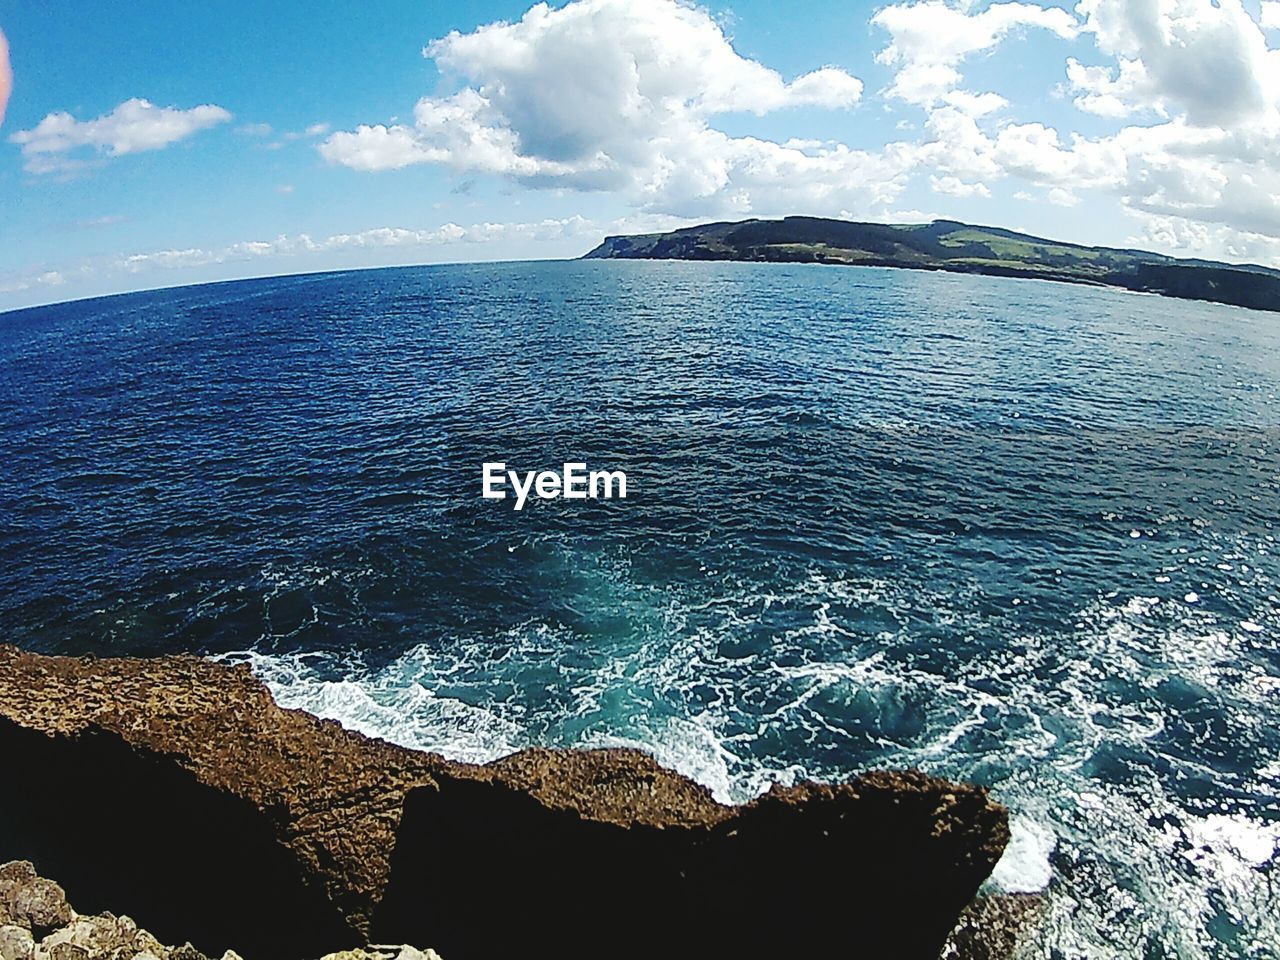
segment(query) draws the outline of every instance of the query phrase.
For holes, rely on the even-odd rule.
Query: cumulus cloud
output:
[[[122,103],[109,113],[93,120],[81,121],[66,112],[49,113],[36,127],[11,135],[10,141],[21,146],[28,171],[38,173],[51,172],[71,168],[81,163],[65,155],[86,148],[111,156],[161,149],[201,131],[231,119],[231,114],[221,107],[207,104],[184,110],[171,107],[157,107],[145,99],[134,98]]]
[[[940,182],[950,175],[963,183],[990,183],[1011,177],[1043,187],[1052,203],[1072,206],[1083,191],[1101,191],[1116,197],[1124,209],[1135,214],[1172,217],[1254,234],[1280,237],[1280,170],[1272,159],[1280,153],[1280,128],[1266,123],[1233,130],[1195,126],[1182,117],[1150,126],[1130,125],[1108,135],[1092,137],[1066,133],[1040,122],[1006,123],[993,130],[985,129],[972,117],[950,107],[933,110],[925,127],[930,137],[917,147],[917,159]]]
[[[492,173],[530,185],[618,191],[644,207],[677,211],[750,210],[757,206],[757,191],[779,186],[772,176],[829,170],[853,175],[882,161],[836,146],[810,149],[721,133],[711,123],[716,116],[733,113],[763,114],[795,106],[846,108],[861,99],[862,81],[830,65],[788,81],[771,68],[738,54],[717,22],[703,10],[674,0],[575,0],[558,9],[538,3],[516,23],[493,23],[466,34],[455,32],[428,45],[423,53],[462,88],[452,95],[423,97],[415,106],[412,124],[368,124],[330,135],[319,148],[329,161],[368,172],[423,163],[447,164],[460,171]]]
[[[1080,198],[1069,190],[1060,187],[1056,187],[1049,190],[1046,196],[1047,201],[1055,206],[1071,207],[1080,203]]]
[[[1118,60],[1115,67],[1086,67],[1074,61],[1069,65],[1069,83],[1079,95],[1075,102],[1083,109],[1115,117],[1143,109],[1180,113],[1193,125],[1230,126],[1263,118],[1274,118],[1280,97],[1280,54],[1268,49],[1262,28],[1237,0],[1081,0],[1076,10],[1085,18],[1085,30],[1093,34],[1099,51]],[[1263,8],[1264,21],[1273,15]]]
[[[964,198],[973,196],[990,197],[990,190],[986,185],[980,182],[974,183],[967,183],[954,176],[930,176],[930,185],[934,191],[948,196]]]
[[[924,175],[934,194],[958,198],[987,196],[1002,179],[1035,185],[1052,205],[1075,205],[1089,190],[1108,193],[1134,215],[1170,217],[1263,235],[1280,232],[1280,185],[1273,170],[1279,150],[1277,53],[1267,48],[1262,26],[1234,0],[1081,0],[1074,11],[1032,3],[1000,2],[979,6],[922,0],[887,5],[870,19],[890,38],[876,59],[895,69],[886,95],[924,108],[923,132],[915,139],[862,150],[827,140],[794,138],[783,142],[727,135],[714,124],[725,113],[765,113],[797,105],[845,108],[863,93],[858,79],[830,66],[791,80],[737,53],[719,25],[700,9],[670,0],[576,0],[557,10],[540,3],[516,23],[496,23],[436,40],[425,49],[457,91],[420,99],[409,122],[367,125],[330,135],[319,147],[328,160],[369,172],[431,162],[507,178],[525,185],[611,191],[644,210],[699,217],[806,212],[886,218],[910,183]],[[963,89],[964,64],[1029,31],[1075,44],[1063,61],[1066,85],[1079,109],[1123,122],[1143,111],[1152,125],[1126,125],[1106,135],[1085,136],[1035,118],[1008,119],[1004,92]]]
[[[1012,179],[1038,185],[1050,204],[1075,205],[1086,191],[1110,193],[1131,215],[1164,225],[1156,235],[1170,247],[1170,223],[1178,224],[1180,249],[1200,239],[1227,256],[1246,249],[1271,252],[1257,237],[1280,237],[1280,167],[1280,53],[1268,47],[1263,25],[1278,16],[1264,6],[1257,21],[1235,0],[1080,0],[1074,16],[1061,9],[998,3],[977,11],[931,1],[886,7],[872,18],[892,36],[879,58],[898,69],[888,93],[926,108],[925,138],[913,146],[918,165],[929,170],[933,191],[956,196],[970,185]],[[970,55],[991,50],[1015,28],[1044,28],[1064,38],[1077,37],[1075,54],[1065,60],[1066,87],[1080,110],[1126,123],[1108,134],[1087,136],[1031,118],[1022,123],[999,117],[1005,104],[959,89],[961,63]],[[1227,243],[1227,233],[1255,239]],[[1092,57],[1081,49],[1086,42],[1096,49]]]
[[[1207,224],[1175,216],[1138,214],[1141,230],[1130,238],[1130,242],[1136,245],[1160,247],[1181,255],[1218,258],[1238,262],[1280,263],[1280,238],[1215,224]]]
[[[872,16],[871,23],[888,31],[891,41],[877,56],[877,62],[898,68],[889,93],[909,102],[927,106],[939,101],[961,81],[960,64],[974,54],[991,51],[1013,32],[1029,28],[1046,30],[1065,39],[1074,38],[1079,31],[1079,22],[1064,9],[1014,2],[993,4],[977,13],[937,0],[889,5]]]

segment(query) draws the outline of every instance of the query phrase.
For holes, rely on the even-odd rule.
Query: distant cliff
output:
[[[1142,251],[1062,243],[1002,229],[941,220],[926,224],[877,224],[809,217],[790,217],[780,220],[753,220],[711,223],[665,233],[609,237],[583,259],[617,258],[796,262],[926,269],[1093,284],[1280,312],[1280,271],[1253,265],[1239,266],[1200,260],[1182,260]]]
[[[1007,813],[981,789],[912,772],[875,771],[841,785],[777,788],[744,807],[721,806],[703,788],[634,750],[526,751],[485,766],[466,765],[376,741],[300,712],[281,709],[249,671],[188,657],[136,660],[45,657],[0,647],[0,860],[24,858],[58,880],[81,909],[126,911],[165,943],[189,939],[207,955],[232,947],[249,960],[295,960],[373,941],[432,944],[449,960],[494,960],[522,956],[568,960],[761,956],[934,958],[1007,844]],[[970,909],[957,936],[967,944],[973,929],[996,931],[997,924]]]

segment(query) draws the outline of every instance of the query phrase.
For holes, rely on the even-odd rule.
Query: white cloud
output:
[[[1125,211],[1175,217],[1259,235],[1280,236],[1280,170],[1272,159],[1280,153],[1280,127],[1263,124],[1233,131],[1195,126],[1180,118],[1151,126],[1126,126],[1109,135],[1089,138],[1076,134],[1061,135],[1058,130],[1041,123],[1007,123],[992,131],[983,130],[974,118],[947,106],[931,111],[926,128],[931,138],[916,147],[918,162],[939,179],[951,176],[961,181],[991,183],[1008,177],[1044,187],[1052,203],[1072,204],[1082,191],[1102,191],[1117,198]]]
[[[1280,176],[1274,158],[1280,154],[1280,52],[1269,49],[1261,27],[1236,0],[1081,0],[1074,12],[1028,4],[997,3],[979,10],[929,0],[883,8],[871,21],[889,31],[892,39],[877,59],[898,69],[889,94],[926,107],[925,139],[914,147],[935,192],[954,194],[957,187],[1011,178],[1040,186],[1050,204],[1075,205],[1084,191],[1102,191],[1117,198],[1125,212],[1203,226],[1204,234],[1182,227],[1184,242],[1200,235],[1223,251],[1243,249],[1215,239],[1223,229],[1252,237],[1280,236]],[[1107,135],[1087,137],[1029,118],[1025,123],[991,119],[1005,104],[958,88],[965,58],[994,49],[1015,28],[1043,28],[1061,37],[1091,39],[1104,63],[1089,65],[1076,56],[1065,60],[1067,86],[1080,110],[1118,120],[1145,112],[1154,123],[1124,126]],[[1262,23],[1280,19],[1280,11],[1262,7]],[[1251,240],[1251,249],[1271,249]]]
[[[147,100],[135,98],[122,103],[109,113],[90,121],[78,121],[68,112],[49,113],[35,128],[13,134],[10,141],[21,146],[28,171],[40,173],[69,168],[84,163],[64,156],[80,148],[92,148],[111,157],[164,148],[195,133],[231,119],[231,113],[216,105],[204,105],[185,110],[169,107],[157,107]]]
[[[1280,54],[1268,49],[1261,27],[1236,0],[1081,0],[1076,10],[1085,18],[1085,30],[1093,34],[1099,51],[1118,60],[1116,68],[1069,66],[1070,86],[1080,94],[1076,102],[1083,109],[1114,116],[1143,109],[1182,113],[1191,124],[1229,126],[1274,116],[1280,96]],[[1263,19],[1272,15],[1263,7]]]
[[[748,211],[759,208],[762,194],[781,188],[780,176],[827,173],[844,179],[847,196],[857,192],[850,177],[884,164],[884,159],[835,145],[813,149],[724,134],[710,125],[714,117],[728,113],[762,114],[793,106],[848,107],[859,101],[863,83],[842,70],[826,66],[787,82],[774,70],[737,54],[718,23],[703,10],[672,0],[575,0],[556,10],[538,3],[516,23],[493,23],[466,34],[452,33],[424,49],[447,77],[462,80],[463,87],[453,95],[424,97],[416,104],[413,123],[361,125],[353,131],[333,133],[319,148],[329,161],[366,171],[394,169],[420,163],[443,163],[465,172],[488,172],[535,186],[616,191],[646,208],[684,212]],[[835,181],[830,175],[816,194],[829,194]]]
[[[0,294],[18,293],[40,287],[60,287],[66,283],[66,278],[62,272],[54,270],[48,270],[9,280],[0,283]]]
[[[317,238],[305,233],[242,241],[221,246],[173,248],[84,260],[74,267],[51,270],[48,265],[33,266],[25,270],[0,272],[0,295],[17,294],[74,284],[95,287],[100,291],[118,289],[123,278],[126,286],[136,288],[140,278],[152,273],[170,274],[159,283],[302,269],[381,265],[391,262],[437,262],[441,260],[539,255],[587,250],[609,234],[653,232],[692,225],[692,220],[652,214],[636,214],[602,223],[577,216],[522,222],[481,222],[465,226],[450,222],[431,229],[381,227]],[[233,263],[246,265],[242,270],[216,268]]]
[[[1173,216],[1137,214],[1142,230],[1130,238],[1129,242],[1182,256],[1212,257],[1238,262],[1280,263],[1280,238],[1231,228],[1226,226],[1208,224]]]
[[[990,197],[990,189],[981,182],[967,183],[954,176],[930,176],[930,183],[933,190],[944,195],[961,198],[977,196],[984,197]]]
[[[927,106],[940,100],[961,81],[960,64],[972,55],[993,49],[1012,33],[1025,28],[1043,29],[1066,39],[1075,38],[1080,26],[1072,15],[1063,9],[1027,3],[995,3],[976,14],[938,0],[892,5],[879,10],[871,19],[871,23],[888,31],[891,37],[890,42],[877,56],[877,61],[898,68],[889,93],[911,103]]]
[[[169,249],[122,256],[110,264],[111,268],[134,273],[153,268],[178,269],[261,259],[381,248],[425,248],[463,243],[476,244],[515,239],[545,241],[574,238],[594,238],[603,235],[603,228],[581,217],[573,217],[521,223],[479,223],[464,227],[454,223],[447,223],[435,229],[415,229],[384,227],[316,239],[307,234],[281,235],[272,240],[243,241],[221,247]]]
[[[942,103],[952,107],[972,117],[982,117],[998,111],[1008,105],[1008,101],[1003,97],[991,92],[980,94],[959,90],[952,90],[942,95],[940,99]]]
[[[362,171],[372,171],[396,169],[419,163],[432,162],[445,162],[448,158],[447,152],[421,146],[412,129],[401,126],[389,127],[378,125],[361,125],[353,132],[341,131],[333,134],[319,147],[320,153],[328,160]]]
[[[1070,89],[1077,94],[1074,104],[1082,110],[1105,117],[1122,118],[1146,106],[1161,114],[1166,112],[1142,61],[1120,59],[1116,70],[1106,66],[1087,66],[1070,57],[1067,62],[1067,75]]]

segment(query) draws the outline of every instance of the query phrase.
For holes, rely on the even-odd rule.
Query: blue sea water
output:
[[[868,768],[912,766],[985,784],[1012,810],[1014,842],[991,882],[993,889],[1046,892],[1049,905],[1031,957],[1271,957],[1280,941],[1276,889],[1280,836],[1280,560],[1275,539],[1280,468],[1280,315],[1068,285],[892,270],[780,265],[595,261],[409,268],[238,282],[81,302],[0,315],[0,627],[4,639],[44,652],[151,655],[186,650],[250,664],[283,702],[411,746],[482,761],[531,745],[637,745],[736,802],[803,777],[837,780]],[[507,502],[481,499],[481,463],[499,460],[524,471],[575,460],[627,471],[628,500]]]

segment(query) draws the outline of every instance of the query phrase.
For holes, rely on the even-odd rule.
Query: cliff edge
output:
[[[24,858],[58,880],[83,910],[125,910],[163,941],[189,940],[210,955],[232,947],[249,960],[290,960],[372,941],[432,944],[451,960],[495,960],[507,957],[698,957],[774,951],[813,958],[855,955],[934,958],[1009,839],[1006,812],[982,790],[911,772],[872,772],[844,784],[779,787],[743,807],[721,806],[705,789],[634,750],[527,751],[484,766],[462,764],[368,738],[301,712],[281,709],[249,670],[185,656],[145,660],[47,657],[0,645],[0,758],[7,788],[0,792],[0,861]]]

